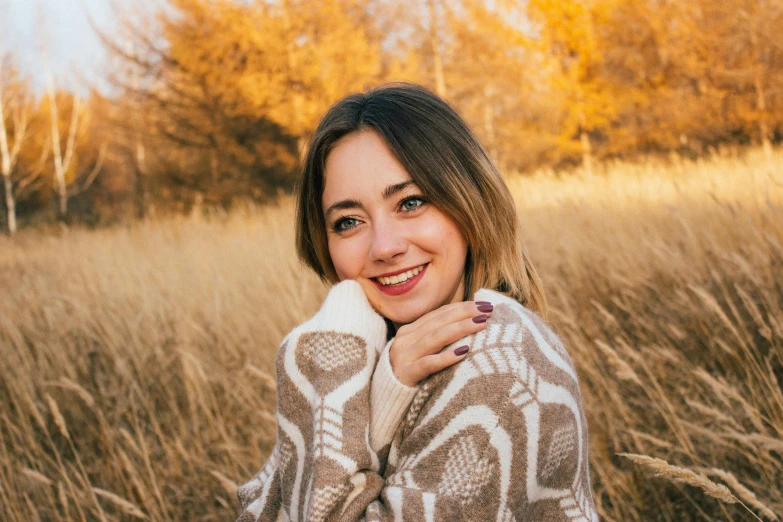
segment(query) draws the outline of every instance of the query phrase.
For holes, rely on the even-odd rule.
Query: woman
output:
[[[589,481],[586,426],[574,366],[559,340],[544,322],[546,303],[536,271],[518,244],[515,204],[502,178],[463,120],[446,103],[422,87],[397,83],[346,97],[333,106],[323,118],[310,144],[298,193],[297,238],[299,257],[333,287],[318,314],[285,337],[278,354],[278,440],[271,456],[257,476],[240,489],[241,521],[402,520],[597,521]]]

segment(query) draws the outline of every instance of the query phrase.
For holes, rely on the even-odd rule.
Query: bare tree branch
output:
[[[92,185],[103,165],[108,145],[108,142],[104,141],[101,145],[96,163],[82,185],[78,190],[70,192],[71,197],[80,194],[87,190]]]

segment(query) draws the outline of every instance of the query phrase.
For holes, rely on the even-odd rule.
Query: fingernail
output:
[[[469,346],[468,345],[464,345],[455,349],[453,353],[458,356],[461,356],[468,352],[469,348]]]
[[[492,312],[493,310],[493,305],[489,304],[481,304],[477,306],[478,311],[483,312]]]
[[[491,303],[486,301],[477,301],[473,302],[478,306],[479,305],[491,305]]]
[[[488,316],[484,314],[477,316],[472,318],[472,321],[475,323],[482,323],[486,322]]]

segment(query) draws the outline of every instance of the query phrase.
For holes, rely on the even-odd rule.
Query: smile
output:
[[[427,263],[400,273],[389,276],[382,276],[375,278],[371,278],[374,284],[385,294],[396,296],[407,292],[413,288],[423,277],[429,264]]]
[[[380,277],[376,278],[381,284],[385,286],[392,285],[401,284],[408,280],[412,278],[423,270],[425,265],[420,266],[415,268],[399,274],[387,277]]]

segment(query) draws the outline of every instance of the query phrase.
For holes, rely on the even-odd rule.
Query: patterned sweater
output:
[[[575,368],[559,339],[536,314],[501,293],[480,289],[474,299],[493,302],[494,310],[486,328],[451,345],[470,344],[470,350],[464,360],[427,378],[414,389],[395,380],[388,358],[385,321],[371,307],[359,283],[348,279],[332,287],[319,313],[287,335],[277,355],[277,444],[261,471],[237,492],[243,512],[237,522],[272,521],[392,521],[495,520],[499,522],[566,521],[597,522],[589,478],[586,425]]]

